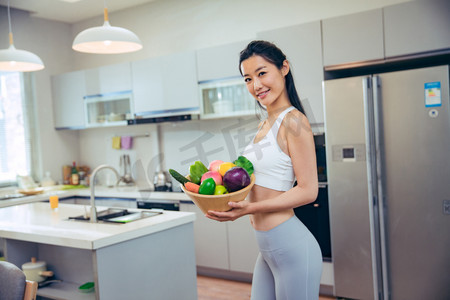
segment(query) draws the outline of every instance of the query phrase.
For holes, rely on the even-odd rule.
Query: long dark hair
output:
[[[242,62],[252,56],[257,55],[262,57],[266,60],[273,64],[279,69],[282,69],[283,63],[286,59],[286,55],[275,45],[267,41],[260,40],[256,40],[249,43],[245,49],[240,52],[239,66],[239,70],[242,76],[243,75],[240,67]],[[304,109],[297,92],[294,81],[292,73],[290,68],[288,73],[285,77],[285,82],[288,95],[291,105],[298,109],[301,112],[306,115]],[[257,100],[258,105],[263,109],[264,109],[258,101]]]

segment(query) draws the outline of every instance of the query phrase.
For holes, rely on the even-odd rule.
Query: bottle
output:
[[[44,187],[49,186],[53,186],[57,183],[51,178],[51,174],[48,170],[47,172],[46,170],[44,178],[41,181],[41,186]]]
[[[73,165],[71,171],[71,184],[74,185],[79,185],[79,175],[78,170],[77,170],[75,161],[74,160]]]

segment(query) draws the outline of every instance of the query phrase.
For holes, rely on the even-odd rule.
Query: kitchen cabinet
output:
[[[203,212],[195,205],[190,203],[182,202],[180,205],[180,211],[192,212],[196,212],[196,220],[194,223],[194,231],[197,266],[222,270],[252,274],[253,270],[259,251],[254,233],[248,217],[243,217],[232,222],[216,222],[205,217]]]
[[[180,205],[180,210],[186,212],[192,212],[196,213],[196,219],[194,223],[194,234],[195,244],[196,260],[197,266],[211,268],[229,270],[228,253],[227,230],[227,224],[211,220],[205,217],[201,210],[196,205],[182,202]]]
[[[239,70],[239,53],[246,47],[250,40],[243,41],[237,42],[219,46],[196,50],[197,60],[197,76],[199,82],[232,78],[240,78],[241,76]]]
[[[201,119],[207,119],[244,116],[255,115],[256,101],[248,91],[245,83],[242,77],[220,81],[212,81],[199,84],[201,99]]]
[[[199,101],[196,74],[195,55],[194,51],[189,51],[161,57],[132,62],[132,86],[134,98],[134,109],[136,117],[154,117],[174,114],[191,113],[199,113]]]
[[[229,258],[230,270],[235,271],[249,273],[253,273],[254,268],[259,251],[254,230],[247,215],[232,222],[227,222],[228,236]]]
[[[376,9],[348,15],[322,20],[323,48],[323,61],[325,66],[330,66],[355,63],[373,60],[384,59],[383,15],[382,9]]]
[[[80,221],[69,221],[68,217],[83,214],[84,210],[81,205],[61,204],[57,211],[52,211],[47,203],[31,203],[7,207],[0,209],[1,236],[4,240],[5,259],[19,267],[33,257],[46,262],[49,269],[54,272],[55,279],[63,280],[38,289],[38,296],[47,299],[150,299],[197,299],[197,291],[193,230],[194,214],[188,213],[165,211],[160,215],[126,224],[96,224]],[[95,282],[95,293],[80,294],[77,287],[86,282]]]
[[[127,125],[127,119],[134,119],[133,106],[133,99],[131,89],[126,91],[121,91],[104,94],[90,95],[84,97],[85,113],[86,111],[85,120],[86,127],[97,127],[114,126]]]
[[[306,112],[306,114],[311,124],[323,124],[324,117],[323,108],[323,96],[322,92],[323,70],[322,55],[321,28],[320,21],[317,21],[269,31],[261,32],[257,34],[258,39],[266,40],[274,43],[283,51],[291,65],[291,71],[295,80],[296,88]]]
[[[84,71],[77,71],[68,73],[52,76],[52,91],[54,120],[54,127],[57,129],[77,129],[84,128],[84,107],[83,96],[85,96],[86,90],[85,79],[85,75]]]
[[[97,68],[85,70],[86,86],[86,95],[93,95],[113,93],[115,92],[131,90],[132,85],[131,82],[131,65],[128,61],[127,63],[108,65]]]
[[[386,57],[392,57],[446,49],[450,49],[450,36],[449,32],[450,24],[450,1],[446,0],[433,0],[431,1],[412,1],[390,6],[384,8],[385,44],[385,49]]]

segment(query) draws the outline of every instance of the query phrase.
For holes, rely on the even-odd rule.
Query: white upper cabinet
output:
[[[197,55],[197,75],[199,82],[237,77],[241,77],[239,70],[239,53],[246,47],[250,40],[243,41],[219,46],[202,49],[196,51]]]
[[[199,113],[199,99],[196,72],[195,55],[194,51],[190,51],[161,57],[132,62],[132,87],[134,99],[134,112],[137,117],[152,117],[173,115],[178,114]]]
[[[291,65],[291,69],[295,82],[297,91],[300,97],[307,116],[311,124],[323,124],[324,120],[323,112],[322,89],[323,73],[322,54],[321,31],[320,21],[314,22],[258,33],[257,38],[269,41],[274,43],[283,51]]]
[[[129,62],[125,63],[103,66],[98,68],[85,70],[86,82],[86,91],[87,95],[91,95],[104,94],[124,91],[131,90],[132,86],[131,79],[131,66]]]
[[[57,129],[79,129],[84,127],[84,120],[85,118],[83,97],[86,93],[85,79],[85,75],[84,71],[77,71],[54,76],[52,78],[52,90],[54,119],[54,127]]]
[[[323,46],[323,61],[325,66],[330,66],[362,62],[373,60],[384,59],[383,15],[382,14],[382,9],[377,9],[359,13],[337,17],[326,19],[322,21]]]
[[[412,1],[390,6],[384,8],[385,44],[386,57],[392,57],[446,49],[450,48],[450,0],[431,0],[429,1]]]

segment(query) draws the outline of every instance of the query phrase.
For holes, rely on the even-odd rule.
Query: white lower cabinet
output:
[[[196,252],[197,266],[224,270],[237,272],[252,273],[255,262],[259,251],[256,242],[255,236],[248,217],[244,217],[232,222],[217,222],[206,218],[201,210],[193,204],[180,203],[180,211],[196,212],[196,219],[194,223],[195,249]]]
[[[216,222],[205,217],[201,210],[193,204],[180,203],[180,211],[191,212],[196,212],[196,219],[194,222],[194,234],[195,242],[196,262],[197,266],[229,270],[228,255],[227,228],[225,223]]]
[[[253,273],[253,271],[259,251],[256,240],[254,230],[250,223],[250,220],[248,216],[244,216],[232,222],[227,222],[228,234],[229,258],[230,270],[248,273]]]

